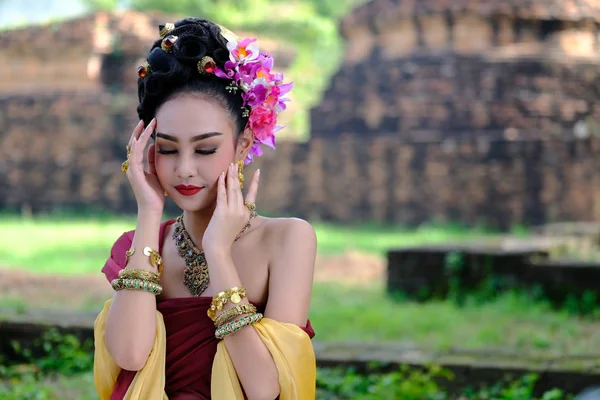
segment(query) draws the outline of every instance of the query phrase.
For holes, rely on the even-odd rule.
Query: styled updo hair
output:
[[[155,41],[147,57],[147,61],[152,72],[138,78],[138,93],[139,103],[137,110],[140,119],[144,121],[146,127],[154,117],[157,110],[164,102],[178,95],[187,94],[197,94],[218,101],[231,116],[235,129],[235,139],[244,131],[249,118],[243,115],[243,100],[240,93],[231,93],[226,88],[232,81],[218,77],[213,74],[202,75],[198,70],[198,62],[205,56],[212,57],[216,65],[222,69],[229,58],[229,52],[226,46],[227,40],[223,37],[219,26],[207,20],[198,18],[187,18],[174,23],[175,28],[166,35],[174,35],[178,37],[173,46],[171,52],[166,52],[161,48],[162,38]]]

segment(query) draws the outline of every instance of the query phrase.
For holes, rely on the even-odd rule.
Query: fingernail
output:
[[[143,120],[139,120],[138,125],[137,123],[138,128],[143,122]]]
[[[257,178],[260,177],[260,169],[257,169],[256,175],[257,173]]]

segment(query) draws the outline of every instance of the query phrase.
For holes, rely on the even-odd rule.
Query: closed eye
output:
[[[208,150],[196,150],[197,155],[198,154],[207,155],[216,153],[216,148]]]
[[[169,154],[174,154],[178,151],[174,150],[162,150],[160,149],[156,151],[160,154],[168,155]]]
[[[196,153],[199,154],[204,155],[208,155],[216,153],[216,148],[208,150],[196,150]],[[157,152],[164,155],[175,154],[177,153],[177,150],[168,150],[159,149]]]

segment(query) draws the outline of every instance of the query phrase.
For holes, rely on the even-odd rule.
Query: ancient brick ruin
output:
[[[375,0],[357,9],[342,22],[342,32],[347,42],[344,63],[338,74],[334,77],[321,105],[312,111],[312,137],[335,137],[347,133],[362,136],[393,136],[416,141],[436,141],[451,138],[473,137],[495,139],[548,139],[552,137],[584,137],[600,133],[600,105],[597,101],[600,95],[600,45],[599,40],[600,2],[595,0],[516,1],[480,0],[476,1],[408,0]]]
[[[280,142],[276,152],[269,152],[257,164],[263,171],[259,210],[270,215],[292,215],[338,221],[377,221],[415,224],[431,220],[502,225],[569,220],[590,220],[600,218],[600,148],[599,61],[600,1],[585,0],[527,1],[373,0],[345,18],[340,27],[346,40],[346,57],[319,106],[311,110],[312,138],[308,143]],[[157,25],[170,17],[127,12],[115,14],[100,13],[54,25],[0,32],[0,56],[5,62],[0,72],[0,209],[28,207],[36,211],[64,207],[92,207],[124,212],[135,212],[135,201],[120,168],[128,135],[136,120],[135,71],[156,34]],[[294,58],[286,49],[261,39],[285,67]]]
[[[119,166],[124,155],[124,147],[137,120],[137,68],[142,62],[152,42],[158,37],[158,24],[180,17],[132,12],[98,13],[50,25],[28,27],[0,32],[0,39],[4,44],[0,51],[4,66],[0,71],[0,208],[27,209],[43,211],[59,208],[103,208],[115,211],[130,211],[136,207],[128,183]],[[279,66],[285,70],[293,60],[294,51],[271,40],[265,39],[260,42],[262,47],[275,55]]]

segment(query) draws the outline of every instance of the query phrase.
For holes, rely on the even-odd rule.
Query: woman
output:
[[[317,239],[311,225],[299,219],[257,217],[254,208],[259,182],[259,170],[251,179],[245,200],[242,194],[243,166],[262,154],[261,145],[275,146],[276,115],[285,109],[285,95],[291,88],[279,73],[272,72],[273,60],[268,53],[260,52],[255,40],[242,40],[217,24],[192,17],[159,27],[160,33],[145,62],[138,70],[139,122],[130,138],[123,167],[139,205],[136,229],[119,237],[103,270],[116,291],[95,322],[95,384],[101,399],[246,399],[258,400],[315,398],[315,359],[310,340],[314,334],[308,320]],[[178,220],[161,222],[164,200],[168,194],[183,211]],[[144,150],[152,137],[153,142],[147,149],[148,167],[144,167]]]

